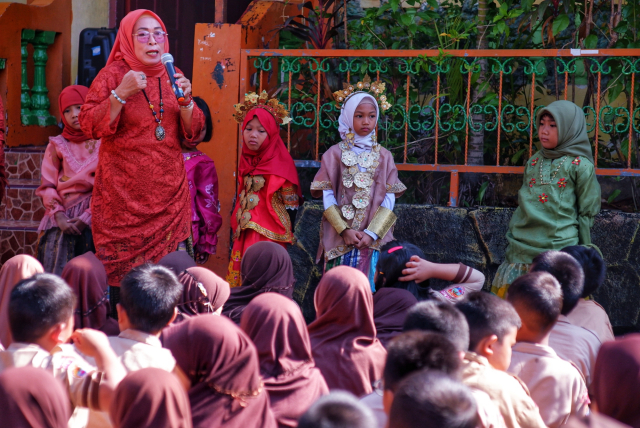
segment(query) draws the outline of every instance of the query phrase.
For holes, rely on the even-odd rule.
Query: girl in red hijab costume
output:
[[[169,42],[165,26],[157,15],[148,10],[140,9],[131,12],[123,19],[106,67],[100,71],[91,86],[80,116],[83,131],[92,138],[102,138],[103,143],[100,148],[100,161],[96,173],[94,194],[92,204],[94,241],[98,250],[96,255],[104,265],[107,273],[112,311],[119,299],[119,284],[124,275],[134,267],[146,262],[156,263],[164,256],[179,249],[190,249],[191,222],[190,197],[182,157],[181,140],[190,145],[198,137],[204,124],[204,115],[191,99],[191,84],[177,68],[176,80],[186,94],[186,100],[180,105],[170,86],[169,78],[160,60],[162,53],[169,53]]]
[[[287,210],[297,210],[301,196],[298,176],[295,165],[280,136],[279,125],[286,124],[291,120],[285,107],[275,99],[268,99],[268,94],[264,90],[259,96],[255,93],[246,94],[244,103],[236,104],[234,117],[242,126],[243,143],[238,175],[239,192],[231,221],[233,233],[233,245],[227,280],[232,288],[240,285],[240,275],[241,261],[247,248],[259,241],[273,241],[283,246],[293,241],[292,224]]]
[[[79,114],[89,89],[78,84],[64,88],[59,97],[59,108],[64,128],[61,135],[50,137],[44,156],[41,168],[41,184],[36,193],[42,200],[46,211],[37,231],[41,232],[37,257],[46,271],[60,275],[67,262],[73,258],[89,251],[95,252],[91,227],[92,223],[91,202],[95,174],[98,163],[98,154],[101,142],[86,136],[79,125]]]

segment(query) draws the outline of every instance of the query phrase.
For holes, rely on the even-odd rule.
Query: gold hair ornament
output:
[[[391,104],[387,102],[387,98],[384,94],[386,84],[380,81],[372,82],[369,76],[365,75],[364,79],[354,85],[352,84],[344,83],[344,89],[333,93],[334,98],[341,107],[343,107],[347,100],[356,93],[368,93],[374,97],[377,101],[380,109],[383,113],[391,107]]]
[[[261,108],[269,112],[275,119],[278,125],[286,125],[293,120],[288,116],[289,112],[284,104],[279,102],[276,98],[270,98],[266,91],[263,90],[259,96],[257,93],[253,92],[245,94],[244,102],[240,103],[234,105],[235,113],[233,114],[234,118],[239,124],[243,123],[248,112],[255,108]]]

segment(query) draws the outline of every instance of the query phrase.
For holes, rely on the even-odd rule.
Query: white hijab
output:
[[[351,96],[343,106],[338,120],[339,122],[339,127],[338,129],[341,137],[345,142],[347,139],[346,134],[350,132],[355,133],[354,146],[360,149],[370,149],[373,145],[373,136],[375,132],[375,126],[371,133],[363,137],[356,134],[354,130],[353,121],[354,112],[360,103],[366,98],[370,99],[376,110],[376,124],[379,117],[379,110],[377,102],[374,97],[366,93],[362,92]]]

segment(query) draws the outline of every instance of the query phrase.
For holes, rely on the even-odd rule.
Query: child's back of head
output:
[[[9,323],[14,342],[34,343],[40,339],[56,325],[65,324],[68,329],[69,323],[73,324],[73,314],[77,299],[72,290],[59,276],[51,274],[37,274],[32,277],[19,282],[11,292],[9,304]],[[73,329],[71,324],[69,335]]]
[[[577,245],[563,248],[561,251],[574,257],[582,267],[584,276],[584,288],[582,294],[583,298],[593,295],[604,282],[606,275],[606,264],[598,251],[593,248]]]
[[[298,423],[298,428],[369,428],[377,426],[377,422],[373,414],[370,409],[360,402],[352,395],[346,392],[338,391],[324,396],[317,400],[300,419]]]
[[[546,336],[556,322],[561,312],[562,304],[562,291],[558,282],[551,274],[544,272],[532,272],[518,278],[510,285],[507,295],[507,301],[511,303],[518,313],[522,321],[522,327],[518,333],[518,341],[524,341],[538,343]]]
[[[417,256],[424,259],[424,254],[420,248],[412,244],[393,240],[387,243],[381,247],[377,267],[377,277],[375,282],[376,290],[379,290],[384,287],[390,287],[406,289],[414,295],[417,299],[422,300],[420,289],[421,287],[414,281],[399,281],[400,277],[404,276],[402,272],[406,267],[406,263],[409,262],[412,256]]]
[[[577,260],[567,253],[556,251],[547,251],[540,254],[534,258],[531,268],[531,272],[547,272],[554,276],[560,284],[563,295],[562,315],[567,315],[574,309],[582,295],[584,287],[584,274],[580,265]]]
[[[418,303],[411,308],[407,313],[403,328],[404,332],[416,330],[439,333],[451,341],[459,352],[466,352],[469,347],[469,327],[465,316],[454,306],[449,303],[431,300]]]
[[[131,328],[150,334],[156,334],[172,320],[175,314],[175,309],[183,292],[183,286],[171,270],[163,266],[148,264],[144,264],[133,269],[122,279],[120,293],[120,306],[126,313]]]
[[[473,428],[479,425],[476,401],[468,387],[442,373],[425,370],[414,373],[401,382],[395,395],[391,408],[389,418],[389,428]]]

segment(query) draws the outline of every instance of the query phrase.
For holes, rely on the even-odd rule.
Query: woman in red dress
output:
[[[198,137],[204,124],[203,112],[191,101],[191,84],[178,69],[175,77],[188,99],[180,105],[170,85],[169,78],[161,61],[161,55],[170,51],[165,26],[157,15],[150,11],[141,9],[129,13],[122,21],[115,44],[106,66],[98,75],[91,86],[80,116],[81,127],[89,138],[102,138],[92,200],[92,226],[97,255],[107,271],[113,309],[118,300],[120,279],[132,268],[146,262],[158,262],[163,256],[178,249],[191,236],[190,198],[181,151],[181,140],[189,143]]]

